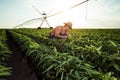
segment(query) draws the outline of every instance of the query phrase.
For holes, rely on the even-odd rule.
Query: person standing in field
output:
[[[72,23],[71,22],[68,22],[64,23],[64,26],[56,26],[52,31],[51,33],[50,31],[49,38],[65,39],[68,38],[68,32],[71,28],[72,30]]]

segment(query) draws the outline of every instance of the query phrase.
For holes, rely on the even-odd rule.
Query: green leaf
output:
[[[115,68],[116,69],[119,71],[120,71],[120,65],[116,64],[113,64],[113,65]]]
[[[116,43],[110,40],[109,42],[114,46],[118,46],[115,44]]]
[[[63,80],[64,71],[63,73],[62,71],[61,79],[59,80]]]
[[[50,67],[49,67],[43,72],[41,73],[43,74],[48,71],[54,67],[52,64]]]
[[[75,73],[75,77],[76,75],[77,79],[80,79],[80,75],[78,71],[76,69]]]

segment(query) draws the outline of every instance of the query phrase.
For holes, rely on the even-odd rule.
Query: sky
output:
[[[54,27],[58,25],[65,25],[62,23],[70,21],[73,23],[73,28],[119,28],[120,30],[120,0],[89,0],[89,1],[74,8],[67,10],[69,8],[81,2],[86,1],[84,0],[0,0],[0,28],[14,28],[19,25],[22,24],[24,25],[18,26],[21,28],[35,28],[39,27],[43,19],[39,20],[36,20],[32,22],[31,21],[26,24],[24,24],[23,23],[32,19],[41,18],[43,18],[43,15],[39,14],[33,7],[34,6],[41,13],[45,12],[47,15],[48,16],[49,16],[56,13],[60,11],[64,11],[64,12],[50,17],[46,17],[48,18],[46,19],[51,27]],[[41,27],[48,27],[47,23],[45,21]]]

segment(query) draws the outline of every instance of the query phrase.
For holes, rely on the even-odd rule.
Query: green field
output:
[[[1,67],[5,68],[6,73],[5,75],[1,75],[5,72],[1,70],[3,69],[1,68],[0,68],[0,76],[7,76],[11,74],[9,73],[13,71],[8,67],[6,68],[6,64],[5,62],[9,59],[7,59],[12,53],[8,46],[7,45],[8,37],[6,36],[11,36],[14,42],[13,44],[17,44],[17,47],[20,47],[20,50],[24,56],[22,57],[26,57],[34,69],[35,72],[39,80],[40,77],[43,80],[120,80],[119,75],[120,77],[120,29],[74,29],[69,32],[70,36],[66,39],[49,39],[48,36],[51,29],[11,29],[5,30],[1,29],[0,32],[0,67]]]

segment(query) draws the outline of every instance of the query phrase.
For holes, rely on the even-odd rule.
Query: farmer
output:
[[[72,23],[71,22],[67,22],[63,24],[65,25],[63,26],[55,26],[57,27],[53,29],[51,33],[50,31],[49,38],[65,39],[68,38],[68,32],[71,28],[72,30]]]

